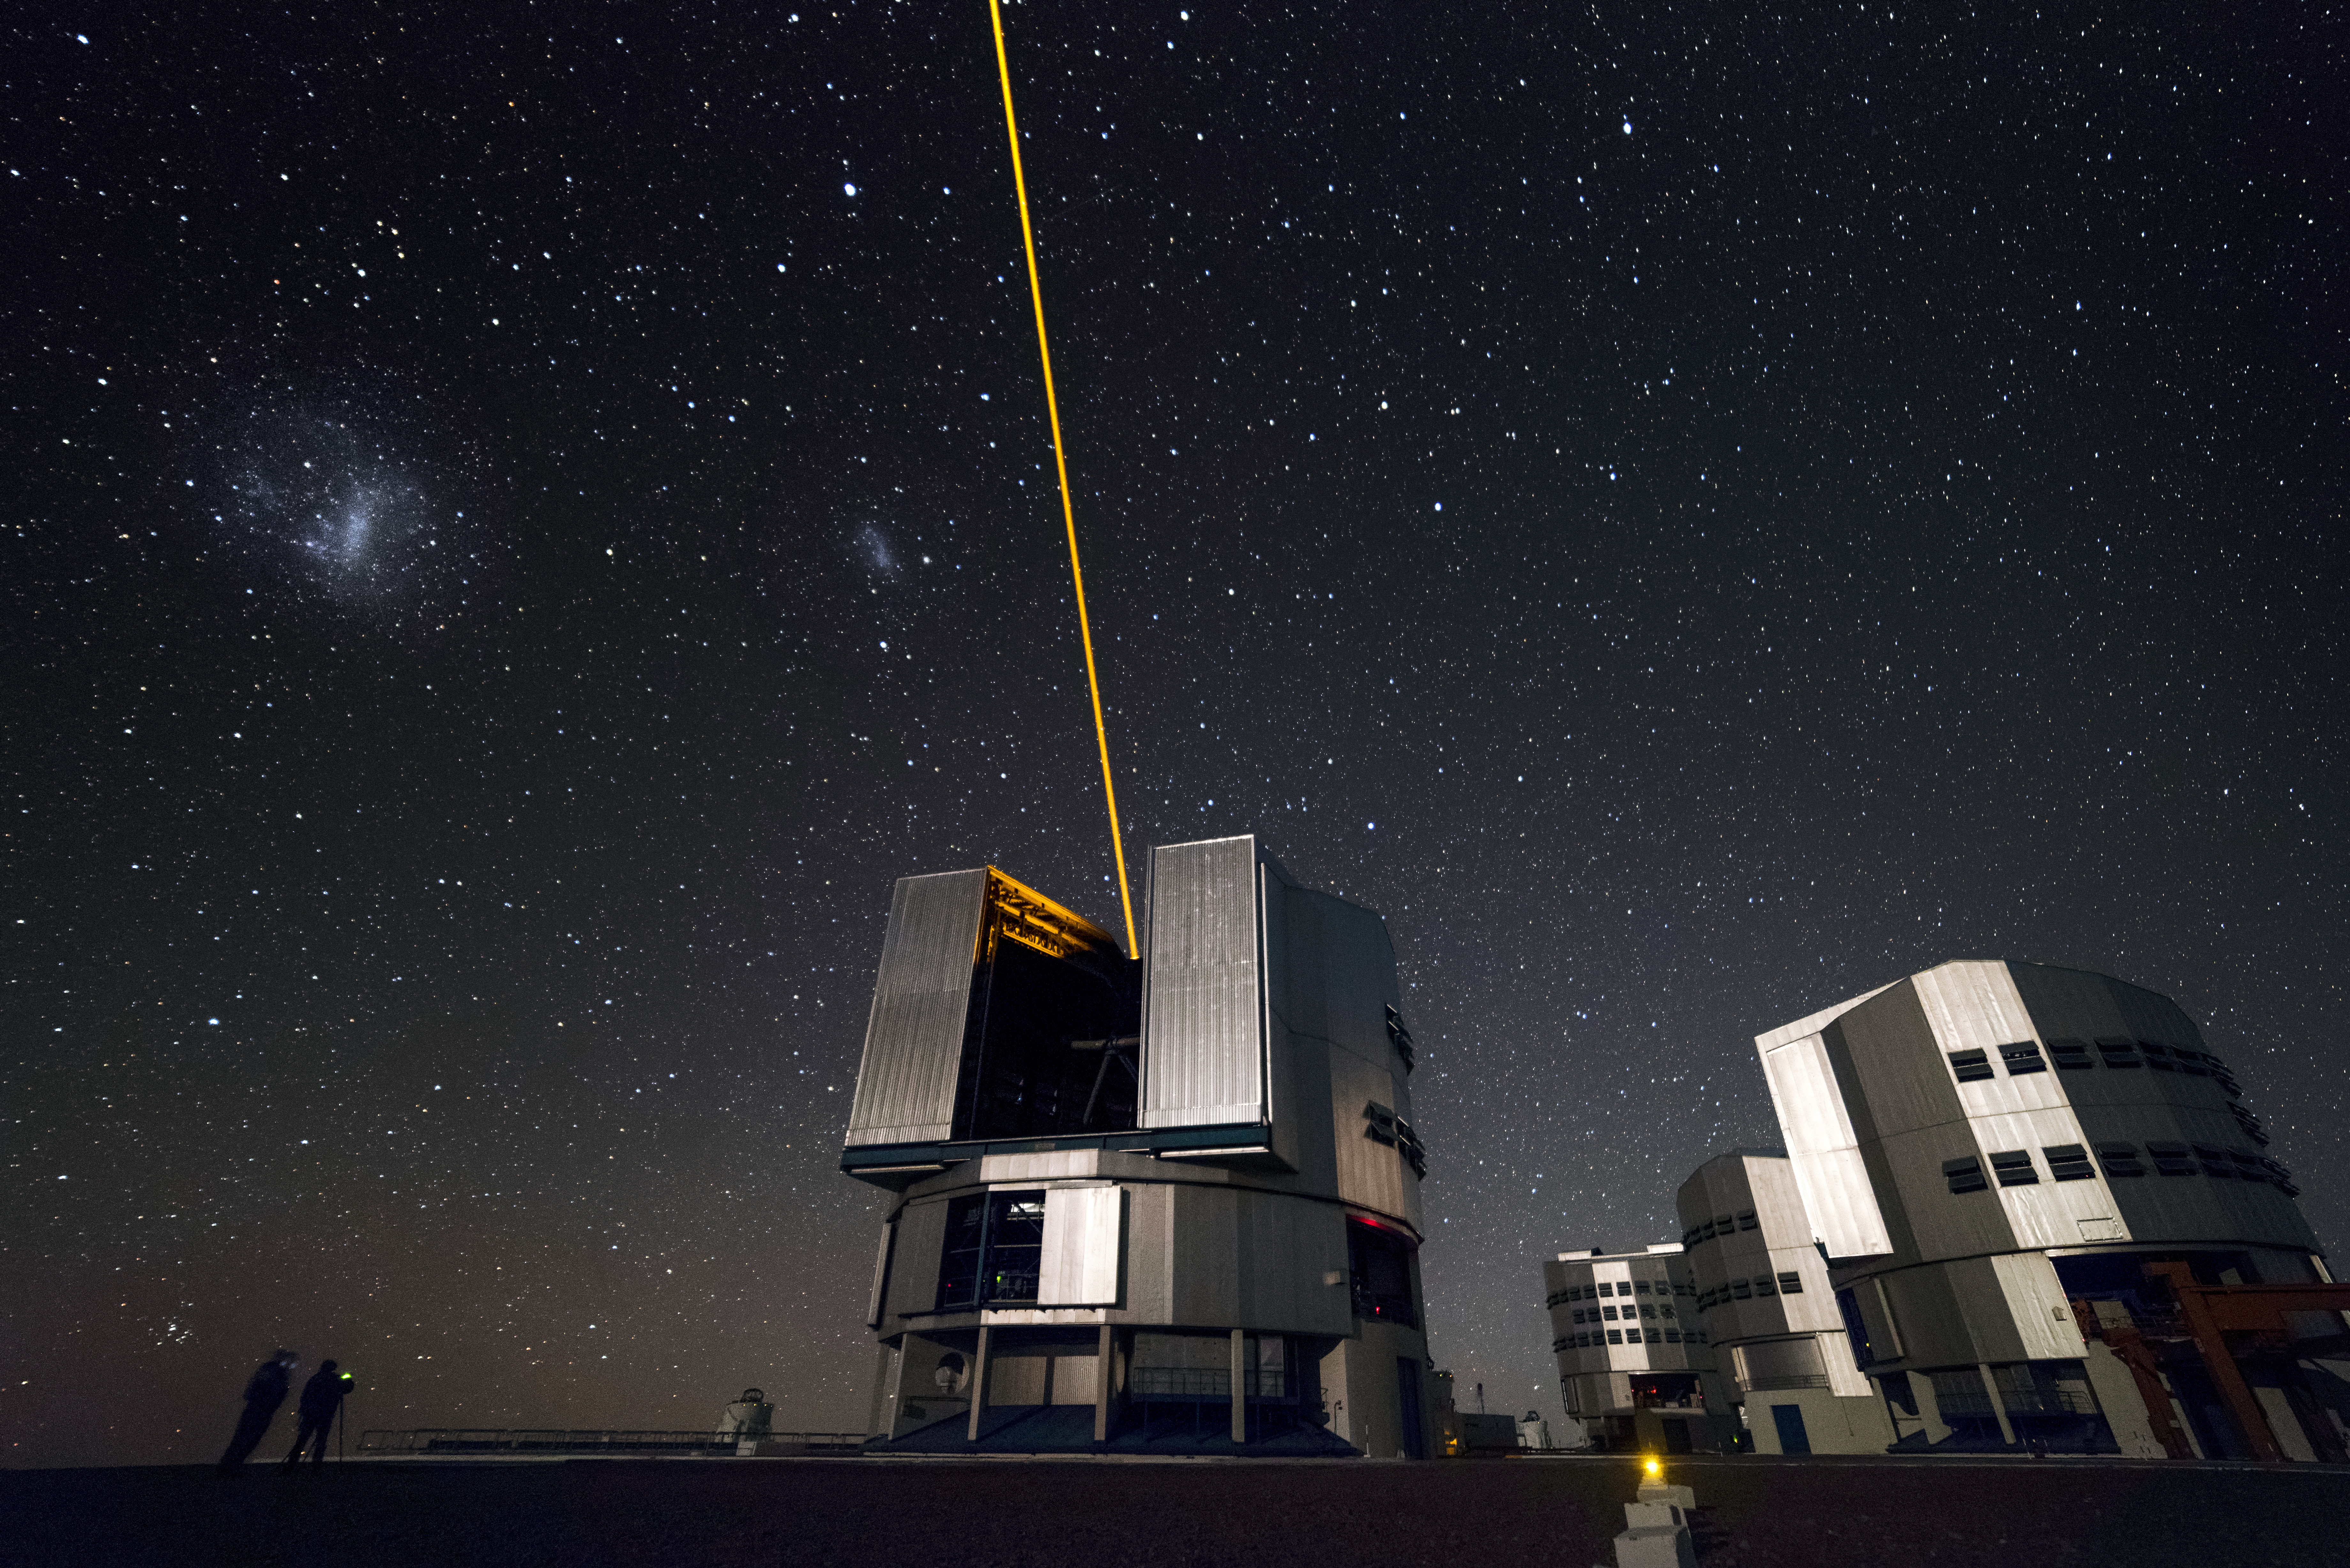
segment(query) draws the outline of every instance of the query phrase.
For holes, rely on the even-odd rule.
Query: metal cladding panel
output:
[[[896,885],[845,1145],[848,1147],[950,1139],[987,877],[983,869],[901,878]]]
[[[1870,1397],[1874,1392],[1870,1380],[1858,1367],[1847,1334],[1840,1325],[1835,1331],[1821,1333],[1817,1342],[1825,1367],[1831,1393],[1838,1397]]]
[[[1998,1254],[1990,1260],[2027,1359],[2076,1359],[2084,1355],[2085,1342],[2052,1262],[2043,1252]]]
[[[1419,1181],[1393,1141],[1382,1142],[1371,1136],[1373,1123],[1365,1113],[1372,1103],[1389,1105],[1396,1093],[1397,1076],[1347,1052],[1334,1051],[1328,1055],[1337,1195],[1344,1200],[1378,1213],[1403,1219],[1418,1230],[1420,1223]]]
[[[1749,1155],[1742,1161],[1763,1238],[1769,1249],[1769,1267],[1774,1274],[1796,1273],[1803,1286],[1799,1293],[1779,1297],[1781,1309],[1791,1330],[1843,1331],[1842,1316],[1835,1303],[1826,1266],[1812,1242],[1811,1229],[1790,1159]]]
[[[1122,1192],[1115,1186],[1048,1189],[1040,1260],[1038,1306],[1112,1305],[1118,1300],[1118,1266],[1122,1236]]]
[[[1146,1128],[1255,1122],[1266,1120],[1264,1031],[1256,846],[1253,836],[1155,847],[1152,858],[1149,950],[1145,975],[1141,1126]]]
[[[1139,1324],[1169,1324],[1174,1320],[1174,1195],[1182,1189],[1175,1183],[1153,1182],[1132,1189],[1127,1221],[1126,1312],[1119,1321]]]
[[[1758,1048],[1803,1200],[1814,1230],[1835,1257],[1886,1255],[1893,1249],[1821,1035],[1814,1033],[1773,1046]]]
[[[878,1252],[866,1321],[868,1328],[879,1326],[883,1314],[884,1293],[896,1223],[894,1219],[884,1224]]]
[[[1952,1086],[1990,1172],[1989,1155],[1998,1151],[2028,1151],[2042,1181],[2012,1187],[1992,1186],[2019,1247],[2036,1248],[2076,1246],[2085,1240],[2127,1240],[2115,1198],[2101,1172],[2084,1180],[2055,1182],[2046,1166],[2045,1148],[2086,1143],[2086,1135],[2068,1102],[2064,1075],[2054,1067],[2017,1076],[1999,1067],[1991,1078],[1957,1083],[1949,1053],[1981,1050],[1990,1063],[2000,1063],[2002,1044],[2039,1041],[2029,1012],[2003,961],[1960,960],[1913,976],[1914,988],[1942,1057],[1939,1070],[1952,1074]]]
[[[1343,1335],[1355,1330],[1350,1295],[1343,1282],[1348,1264],[1344,1212],[1328,1204],[1273,1193],[1198,1183],[1167,1187],[1171,1293],[1168,1321],[1185,1327]]]
[[[946,1237],[947,1199],[941,1199],[907,1206],[896,1220],[893,1266],[887,1278],[884,1332],[889,1332],[885,1319],[931,1313],[936,1305],[940,1267]]]

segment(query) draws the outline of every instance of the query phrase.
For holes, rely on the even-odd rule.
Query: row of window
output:
[[[1410,1124],[1399,1116],[1392,1109],[1376,1102],[1367,1102],[1364,1110],[1365,1137],[1380,1144],[1398,1148],[1404,1160],[1411,1166],[1418,1177],[1425,1179],[1427,1168],[1424,1149]]]
[[[1669,1320],[1675,1317],[1675,1308],[1669,1303],[1641,1303],[1599,1307],[1573,1309],[1571,1321],[1575,1324],[1623,1321],[1660,1318]]]
[[[1642,1295],[1694,1295],[1694,1287],[1664,1279],[1598,1282],[1587,1285],[1571,1286],[1553,1293],[1545,1300],[1546,1308],[1579,1301]]]
[[[2300,1191],[2290,1180],[2290,1171],[2278,1161],[2256,1154],[2170,1142],[2148,1142],[2144,1151],[2159,1174],[2246,1180],[2272,1184],[2291,1198]],[[2137,1178],[2147,1174],[2136,1146],[2126,1142],[2100,1142],[2094,1165],[2087,1148],[2076,1143],[2042,1148],[2052,1180],[2062,1182],[2093,1179],[2100,1164],[2108,1179]],[[2035,1185],[2042,1179],[2029,1149],[1991,1152],[1990,1175],[2002,1187]],[[1951,1194],[1985,1190],[1989,1185],[1981,1162],[1972,1156],[1943,1161],[1942,1170]]]
[[[1800,1274],[1794,1271],[1753,1276],[1751,1280],[1734,1280],[1700,1294],[1696,1304],[1701,1313],[1730,1302],[1804,1293]]]
[[[1750,1210],[1732,1216],[1723,1214],[1684,1232],[1683,1246],[1688,1249],[1721,1236],[1726,1236],[1737,1231],[1754,1231],[1759,1229],[1759,1220],[1755,1210]]]
[[[2043,1058],[2040,1043],[2026,1040],[1997,1045],[1998,1059],[2010,1077],[2047,1071],[2051,1057],[2057,1067],[2067,1070],[2091,1070],[2099,1060],[2108,1069],[2147,1069],[2215,1078],[2230,1096],[2241,1092],[2230,1071],[2219,1058],[2206,1052],[2117,1036],[2100,1036],[2095,1040],[2095,1060],[2092,1056],[2092,1044],[2075,1038],[2054,1037],[2046,1042],[2047,1058]],[[1995,1075],[1990,1052],[1982,1048],[1947,1053],[1954,1075],[1961,1083],[1991,1078]]]
[[[1554,1354],[1563,1351],[1623,1344],[1705,1344],[1706,1336],[1700,1330],[1659,1329],[1633,1328],[1594,1330],[1565,1334],[1555,1339],[1552,1347]]]

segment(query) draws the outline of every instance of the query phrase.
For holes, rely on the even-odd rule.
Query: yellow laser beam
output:
[[[1139,956],[1134,919],[1089,623],[1052,372],[1039,274],[1016,125],[1000,0],[989,0],[1014,171],[1062,504],[1071,561],[1076,600],[1113,842],[1113,849],[1130,956]]]

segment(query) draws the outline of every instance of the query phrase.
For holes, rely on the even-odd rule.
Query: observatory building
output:
[[[1156,847],[1150,855],[1146,953],[1133,961],[1098,927],[992,867],[901,878],[894,893],[840,1168],[896,1194],[882,1230],[867,1319],[878,1346],[870,1442],[894,1451],[1167,1450],[1426,1457],[1434,1423],[1418,1267],[1423,1155],[1410,1121],[1412,1057],[1386,923],[1376,912],[1298,885],[1250,836]]]
[[[1696,1293],[1682,1245],[1667,1242],[1624,1253],[1594,1249],[1564,1252],[1544,1266],[1546,1304],[1555,1333],[1553,1343],[1566,1413],[1583,1424],[1599,1450],[1679,1454],[1719,1450],[1731,1436],[1731,1406],[1715,1375],[1715,1362],[1694,1311]]]
[[[1852,1393],[1846,1360],[1880,1392],[1895,1450],[2010,1449],[2023,1445],[2153,1456],[2343,1459],[2350,1397],[2342,1314],[2350,1294],[2331,1283],[2285,1168],[2264,1152],[2268,1136],[2186,1013],[2166,997],[2097,973],[2017,962],[1961,961],[1942,964],[1756,1037],[1808,1229],[1797,1229],[1771,1159],[1715,1160],[1682,1189],[1683,1224],[1714,1231],[1723,1264],[1695,1237],[1701,1313],[1715,1345],[1744,1345],[1742,1386],[1772,1404],[1799,1404],[1814,1431]],[[1845,1334],[1812,1305],[1817,1286],[1800,1250],[1819,1240]],[[1773,1217],[1762,1234],[1721,1237],[1721,1213],[1742,1206]],[[1752,1296],[1766,1278],[1777,1285],[1780,1323],[1760,1324]],[[1770,1386],[1783,1377],[1816,1378],[1807,1400]],[[1783,1281],[1791,1268],[1804,1282],[1802,1311],[1792,1311]]]
[[[1829,1281],[1826,1259],[1817,1251],[1788,1158],[1781,1149],[1734,1149],[1704,1163],[1680,1188],[1676,1199],[1696,1297],[1690,1318],[1703,1323],[1719,1365],[1735,1385],[1753,1450],[1767,1454],[1881,1453],[1896,1438],[1883,1405],[1857,1366]]]

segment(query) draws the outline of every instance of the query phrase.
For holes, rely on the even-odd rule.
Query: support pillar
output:
[[[991,1373],[992,1325],[982,1324],[978,1332],[978,1341],[970,1379],[971,1403],[967,1430],[967,1441],[975,1443],[979,1438],[983,1415],[987,1403]]]
[[[1247,1441],[1246,1345],[1244,1330],[1237,1328],[1231,1331],[1231,1354],[1230,1357],[1232,1395],[1231,1438],[1233,1444],[1242,1445]]]
[[[2264,1413],[2246,1385],[2233,1355],[2201,1290],[2195,1284],[2189,1266],[2182,1263],[2144,1263],[2144,1272],[2169,1282],[2199,1351],[2213,1383],[2241,1428],[2256,1460],[2268,1463],[2282,1463],[2286,1459]]]
[[[1106,1443],[1109,1435],[1114,1379],[1115,1330],[1106,1323],[1099,1327],[1097,1341],[1095,1416],[1093,1440],[1097,1445]]]
[[[2017,1438],[1991,1367],[1988,1364],[1978,1364],[1978,1369],[1993,1413],[1997,1420],[2003,1443],[2011,1448],[2016,1445]]]

